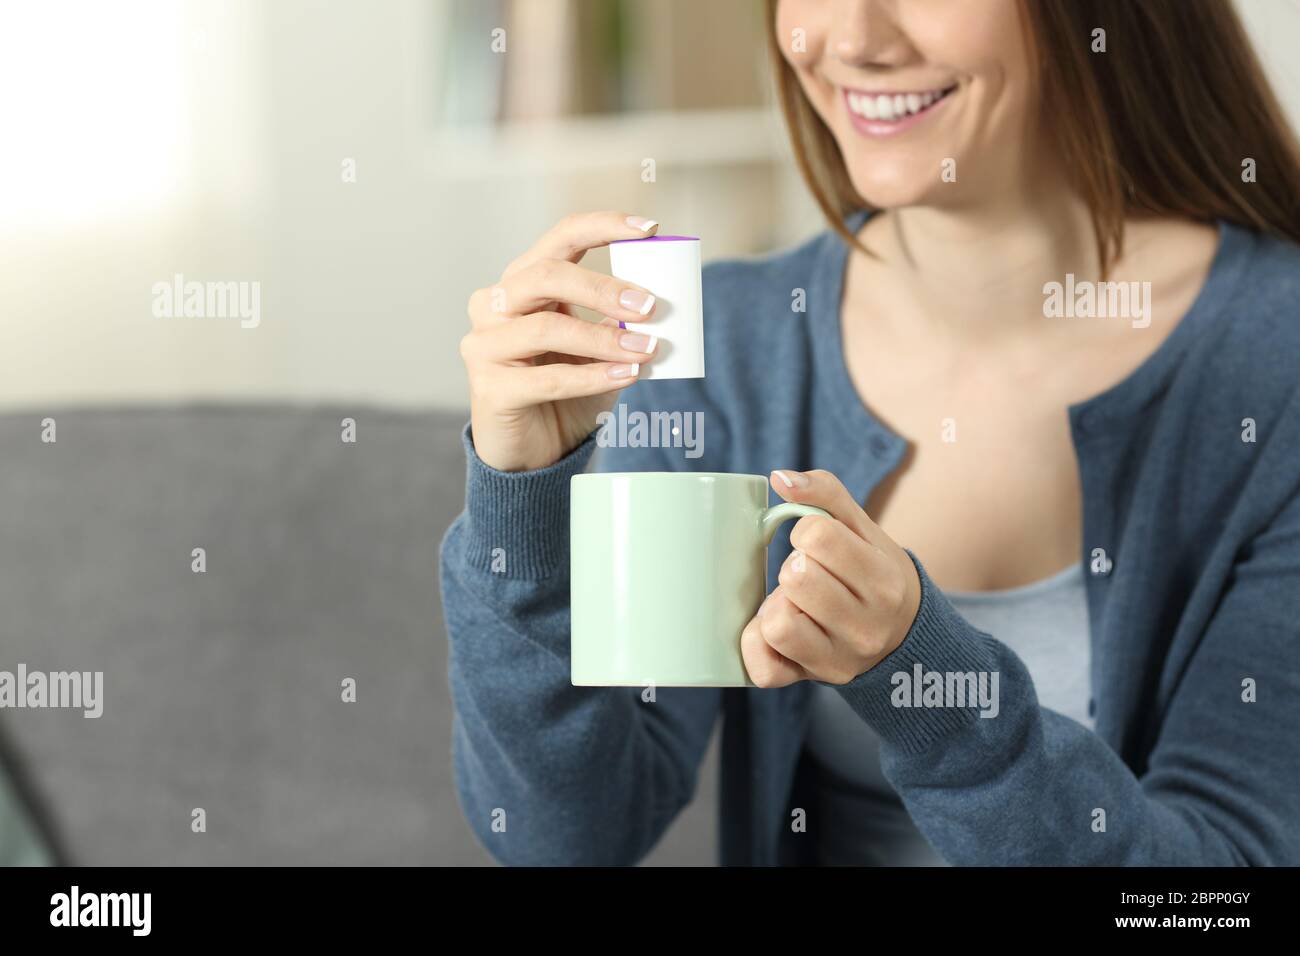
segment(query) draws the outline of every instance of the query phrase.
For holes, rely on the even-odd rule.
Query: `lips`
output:
[[[889,135],[910,127],[927,115],[956,91],[957,85],[925,90],[903,91],[872,91],[843,89],[843,98],[851,119],[858,129],[868,135]]]

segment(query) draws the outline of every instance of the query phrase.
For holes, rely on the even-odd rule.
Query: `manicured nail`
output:
[[[626,350],[645,353],[653,352],[657,343],[657,337],[643,334],[626,334],[619,337],[619,346]]]
[[[640,231],[648,232],[658,225],[658,221],[637,216],[628,216],[625,221],[629,226],[642,230]]]
[[[643,316],[648,314],[654,306],[655,299],[654,295],[634,289],[626,289],[619,295],[619,305],[626,309],[637,312]]]
[[[610,368],[608,374],[611,379],[622,379],[636,377],[639,371],[639,363],[635,363],[630,365],[615,365]]]
[[[809,480],[806,476],[798,472],[788,472],[780,470],[773,471],[788,488],[803,488],[808,486]]]

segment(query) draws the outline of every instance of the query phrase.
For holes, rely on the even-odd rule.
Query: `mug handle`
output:
[[[818,507],[796,503],[784,502],[763,510],[760,517],[764,548],[769,545],[779,525],[789,519],[815,515],[827,517],[832,517],[829,513]]]

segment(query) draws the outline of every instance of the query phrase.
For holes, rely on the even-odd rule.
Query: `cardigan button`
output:
[[[889,449],[889,443],[884,437],[877,435],[872,437],[869,444],[871,450],[877,457],[881,457],[885,455]]]

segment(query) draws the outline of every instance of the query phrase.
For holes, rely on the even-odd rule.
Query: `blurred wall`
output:
[[[817,222],[788,169],[771,161],[783,148],[778,120],[734,123],[741,143],[681,142],[673,123],[578,122],[550,135],[521,131],[503,144],[471,130],[441,130],[436,125],[439,31],[449,3],[388,0],[323,4],[307,1],[191,3],[49,4],[26,14],[22,32],[0,28],[0,78],[30,104],[24,113],[0,105],[31,170],[48,169],[35,197],[8,196],[0,240],[0,406],[39,409],[59,404],[192,399],[352,400],[407,406],[463,407],[466,389],[456,346],[467,328],[465,300],[565,212],[586,208],[623,208],[660,219],[672,230],[702,235],[711,256],[760,248]],[[237,321],[154,317],[152,288],[179,273],[187,279],[260,282],[261,324],[244,330]],[[62,182],[83,180],[109,154],[127,172],[148,163],[147,176],[92,175],[76,203],[64,199]],[[46,91],[69,75],[103,93],[52,97]],[[642,158],[658,158],[656,183],[641,182]],[[111,77],[133,62],[142,66],[131,83]],[[706,120],[683,126],[687,133],[720,132]],[[355,162],[355,182],[343,181],[346,161]],[[92,136],[76,130],[92,119]]]
[[[8,138],[0,162],[0,407],[42,410],[69,403],[172,402],[199,399],[365,402],[411,407],[462,407],[466,388],[456,345],[466,328],[464,301],[562,214],[579,209],[618,208],[658,218],[667,230],[703,236],[707,258],[738,254],[789,243],[819,228],[819,218],[791,169],[779,121],[770,109],[738,107],[575,119],[508,128],[504,134],[438,126],[447,30],[456,0],[339,2],[226,0],[124,0],[112,4],[60,1],[0,7],[0,127]],[[261,324],[247,330],[231,319],[157,318],[152,311],[154,284],[180,274],[188,280],[260,282]],[[1244,0],[1241,5],[1294,118],[1300,118],[1300,69],[1291,55],[1300,37],[1300,7],[1285,0]],[[707,51],[730,49],[760,72],[765,70],[753,23],[735,3],[757,9],[757,0],[712,0],[710,17],[735,24],[701,44],[699,34],[677,54],[705,71],[720,68]],[[656,159],[656,181],[641,181],[645,158]]]

